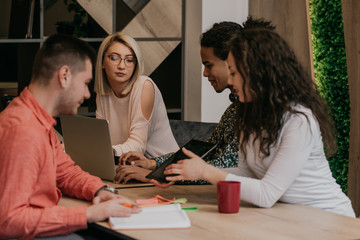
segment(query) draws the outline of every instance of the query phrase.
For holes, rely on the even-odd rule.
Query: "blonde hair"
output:
[[[110,35],[103,40],[98,50],[97,59],[95,67],[95,77],[94,90],[97,94],[102,95],[109,95],[112,90],[107,80],[106,74],[104,69],[102,68],[104,59],[104,54],[114,42],[118,42],[123,44],[128,47],[133,51],[136,58],[136,63],[135,68],[130,80],[125,88],[121,94],[127,95],[131,90],[134,83],[139,76],[142,75],[144,66],[141,55],[140,49],[135,40],[127,34],[119,32],[117,32],[111,35]]]

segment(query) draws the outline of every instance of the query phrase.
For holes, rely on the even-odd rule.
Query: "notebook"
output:
[[[108,121],[103,119],[98,119],[90,117],[78,116],[62,115],[60,118],[62,133],[65,147],[65,151],[72,159],[76,165],[80,166],[83,170],[104,180],[113,181],[116,173],[116,169],[109,130]]]
[[[109,217],[109,223],[112,229],[120,229],[124,230],[129,229],[167,229],[188,228],[192,225],[185,211],[181,209],[181,205],[178,203],[176,204],[163,205],[159,206],[142,208],[142,212],[133,214],[129,217]]]
[[[165,176],[173,176],[175,175],[164,175],[163,173],[166,167],[180,160],[189,158],[183,153],[182,149],[180,149],[157,168],[151,172],[146,176],[146,178],[158,180],[156,181],[161,182],[168,183]],[[184,147],[202,158],[203,158],[209,153],[216,147],[216,144],[211,143],[198,140],[192,139],[183,146]]]

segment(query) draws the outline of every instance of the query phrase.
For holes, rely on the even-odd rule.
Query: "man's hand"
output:
[[[122,205],[123,203],[127,203],[130,201],[127,201],[125,197],[120,196],[120,198],[116,198],[98,203],[90,206],[87,209],[87,222],[90,223],[99,221],[103,221],[109,218],[110,217],[128,217],[132,214],[141,212],[141,209],[136,207],[132,208],[127,207]],[[104,192],[106,191],[102,191],[100,192]]]
[[[92,200],[93,204],[97,204],[103,202],[114,199],[121,199],[125,201],[126,202],[131,203],[133,202],[129,199],[121,195],[115,194],[108,191],[102,190],[100,190],[97,194],[95,198]]]

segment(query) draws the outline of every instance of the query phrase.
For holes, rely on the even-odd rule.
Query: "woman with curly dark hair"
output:
[[[260,207],[271,207],[278,201],[307,205],[354,217],[354,213],[350,201],[332,176],[325,154],[324,146],[328,155],[337,150],[333,134],[333,127],[325,104],[318,92],[315,83],[305,72],[287,43],[274,31],[261,28],[244,29],[244,30],[229,42],[230,52],[227,60],[229,65],[230,75],[228,82],[233,88],[240,100],[236,103],[237,111],[237,134],[239,138],[239,167],[221,170],[209,165],[190,151],[183,150],[192,159],[180,161],[168,167],[164,174],[180,174],[166,179],[170,181],[174,181],[186,179],[204,179],[214,184],[221,180],[241,181],[241,198]]]

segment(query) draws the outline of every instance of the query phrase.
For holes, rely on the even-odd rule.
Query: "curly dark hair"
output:
[[[246,21],[242,24],[243,29],[247,29],[262,28],[270,30],[275,30],[276,27],[272,25],[270,21],[266,21],[263,19],[253,19],[253,17],[251,16],[249,16]]]
[[[275,27],[271,25],[271,23],[262,19],[253,19],[250,15],[241,27],[241,25],[235,22],[225,21],[213,24],[212,28],[202,34],[200,40],[201,47],[210,47],[214,49],[214,55],[224,61],[227,59],[229,51],[227,43],[233,36],[241,32],[242,29],[259,28],[265,28],[271,30],[275,29]]]
[[[241,31],[242,27],[238,24],[234,22],[223,21],[223,22],[213,24],[212,28],[202,34],[201,37],[200,41],[201,47],[210,47],[214,49],[214,55],[219,58],[225,61],[227,59],[229,51],[227,46],[226,44],[231,38],[233,36]]]
[[[240,140],[240,150],[246,154],[245,148],[251,134],[255,134],[255,139],[260,140],[260,150],[265,156],[269,156],[270,152],[270,145],[275,144],[278,139],[283,123],[283,117],[284,113],[288,112],[296,114],[302,114],[307,118],[306,114],[292,109],[292,104],[300,104],[305,107],[310,109],[317,120],[319,124],[326,152],[328,156],[336,152],[336,143],[334,135],[334,129],[328,107],[318,91],[317,86],[298,61],[294,53],[286,42],[274,31],[262,28],[253,28],[249,29],[245,29],[235,37],[230,40],[228,44],[230,51],[234,57],[236,63],[236,67],[244,80],[243,87],[243,92],[245,93],[245,85],[249,86],[249,98],[245,95],[245,103],[236,102],[237,114],[236,120],[237,132]],[[250,98],[252,102],[246,102]]]

